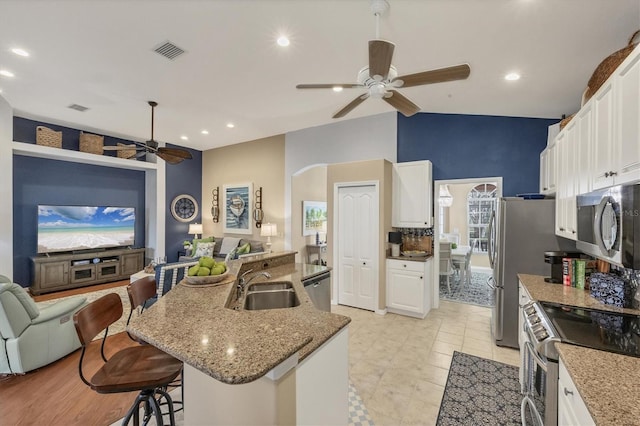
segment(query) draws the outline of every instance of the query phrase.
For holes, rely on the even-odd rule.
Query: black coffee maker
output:
[[[582,253],[578,252],[556,251],[550,251],[544,253],[545,259],[545,263],[551,264],[551,277],[545,277],[544,280],[545,282],[562,284],[563,282],[562,262],[563,258],[581,258]]]

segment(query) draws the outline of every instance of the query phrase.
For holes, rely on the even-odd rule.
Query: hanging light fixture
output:
[[[453,202],[453,198],[451,194],[448,189],[448,185],[444,184],[446,185],[440,185],[439,190],[439,202],[440,206],[445,207],[449,207],[451,206]]]

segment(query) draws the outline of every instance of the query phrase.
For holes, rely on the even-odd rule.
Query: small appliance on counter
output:
[[[389,242],[391,246],[391,255],[394,257],[399,257],[400,255],[400,246],[402,243],[402,233],[400,232],[389,232],[388,236]]]
[[[563,258],[580,258],[582,253],[578,252],[562,251],[548,251],[544,253],[544,259],[545,263],[551,264],[551,276],[543,278],[545,282],[561,284],[563,283]]]

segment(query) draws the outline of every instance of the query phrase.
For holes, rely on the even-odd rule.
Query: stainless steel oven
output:
[[[523,307],[522,352],[522,391],[523,397],[521,405],[521,415],[522,425],[557,426],[557,407],[558,365],[558,355],[553,343],[560,340],[544,314],[542,307],[537,302],[531,302]]]

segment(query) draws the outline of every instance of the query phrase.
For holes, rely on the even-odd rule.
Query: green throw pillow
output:
[[[246,254],[250,252],[251,248],[249,243],[248,242],[244,244],[237,248],[236,253],[238,255]]]
[[[214,238],[213,236],[211,237],[204,238],[198,239],[193,239],[191,253],[188,255],[193,256],[196,252],[198,243],[212,243],[214,242]]]

